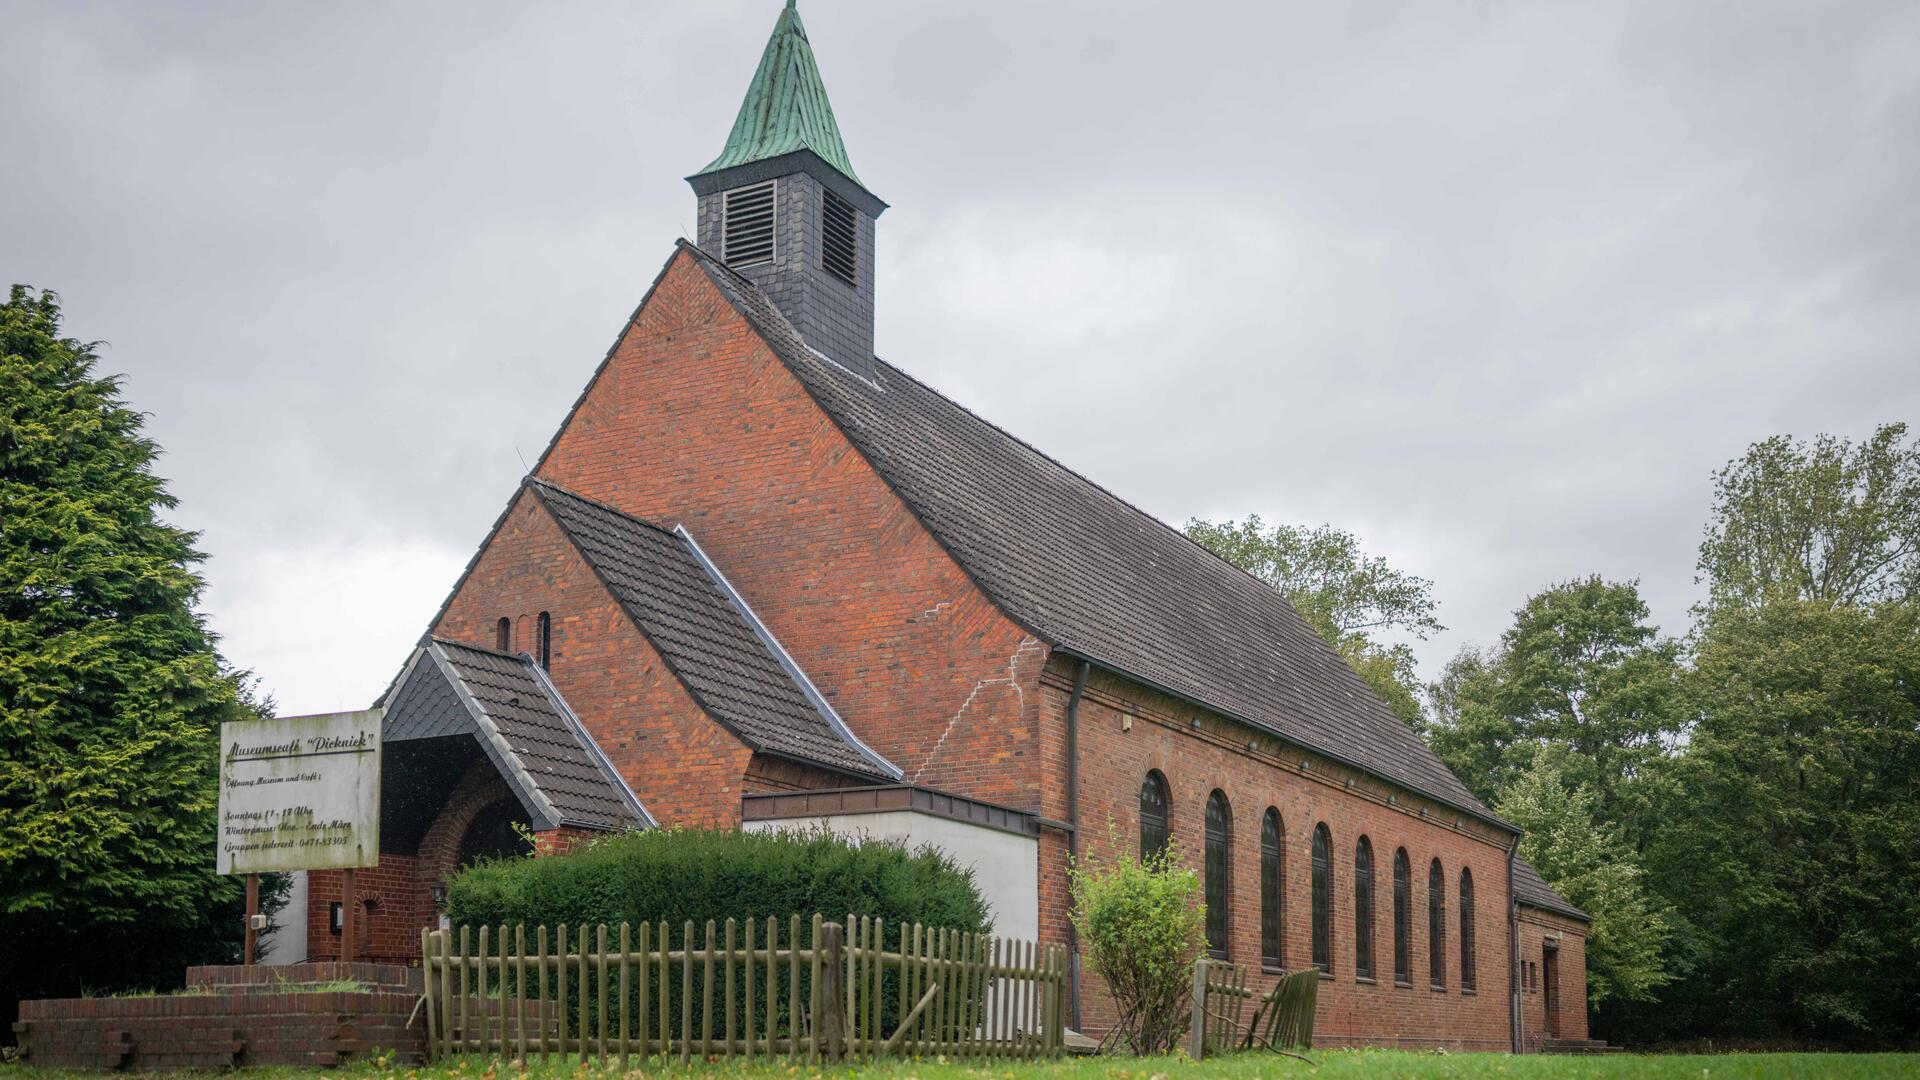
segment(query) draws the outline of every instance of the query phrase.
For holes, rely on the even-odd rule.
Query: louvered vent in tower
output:
[[[723,258],[727,264],[736,266],[768,262],[773,259],[775,251],[775,181],[771,181],[727,192],[724,198]]]
[[[852,205],[830,190],[823,189],[823,207],[822,212],[823,230],[822,267],[834,276],[849,285],[856,285],[856,211]]]

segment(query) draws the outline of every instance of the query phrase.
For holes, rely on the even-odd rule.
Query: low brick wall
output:
[[[226,993],[275,992],[287,987],[304,987],[346,981],[356,982],[376,991],[422,993],[422,968],[390,963],[325,961],[283,965],[238,965],[194,966],[186,969],[186,984],[189,989]]]
[[[23,1063],[45,1067],[146,1070],[186,1068],[205,1069],[253,1065],[336,1066],[378,1050],[392,1052],[401,1064],[425,1060],[424,1017],[414,1015],[420,994],[404,982],[419,980],[419,971],[395,965],[312,964],[276,968],[258,967],[190,968],[189,983],[197,992],[155,997],[55,999],[22,1002],[15,1030]],[[305,982],[319,984],[355,977],[373,989],[351,992],[318,992],[284,989]]]

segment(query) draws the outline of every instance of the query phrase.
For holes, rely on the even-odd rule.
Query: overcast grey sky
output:
[[[1344,525],[1399,566],[1434,580],[1448,631],[1419,652],[1429,678],[1463,642],[1491,643],[1529,592],[1576,574],[1640,577],[1662,627],[1683,630],[1712,470],[1769,433],[1865,435],[1879,422],[1920,416],[1920,3],[1876,3],[925,3],[804,0],[801,7],[857,171],[893,207],[880,222],[878,351],[1167,521],[1258,512],[1275,521]],[[231,660],[256,670],[287,712],[364,706],[384,685],[694,215],[684,178],[718,153],[780,3],[195,3],[0,0],[0,277],[61,291],[73,335],[98,340],[161,445],[181,524],[204,531],[209,613]]]

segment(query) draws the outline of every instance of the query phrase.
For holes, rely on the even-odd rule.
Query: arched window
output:
[[[1166,780],[1159,771],[1153,770],[1147,774],[1140,791],[1140,851],[1143,860],[1165,854],[1170,841],[1168,812],[1170,800]]]
[[[1395,852],[1393,873],[1394,935],[1394,973],[1396,982],[1403,985],[1411,985],[1411,922],[1410,865],[1406,851],[1403,847]]]
[[[503,615],[496,624],[496,646],[498,652],[510,652],[511,636],[511,620]]]
[[[1231,811],[1225,794],[1216,788],[1210,795],[1206,805],[1205,821],[1204,882],[1206,910],[1205,928],[1209,954],[1220,959],[1227,959],[1230,921],[1229,899]]]
[[[1445,933],[1446,927],[1444,894],[1445,890],[1444,874],[1440,861],[1436,859],[1430,864],[1429,883],[1430,983],[1433,987],[1440,988],[1445,987]]]
[[[549,612],[543,611],[538,614],[538,662],[543,670],[550,670],[551,652],[551,618]]]
[[[1331,840],[1329,830],[1323,822],[1315,826],[1312,845],[1312,963],[1323,972],[1331,972],[1331,940],[1332,934],[1331,915],[1332,889],[1330,856]]]
[[[1473,882],[1470,869],[1462,868],[1460,877],[1459,896],[1460,940],[1460,982],[1463,990],[1474,990],[1477,985],[1477,967],[1475,953],[1475,924]]]
[[[1264,966],[1283,968],[1284,940],[1284,827],[1279,811],[1270,807],[1264,815],[1261,833],[1261,958]]]
[[[1373,979],[1373,939],[1372,934],[1374,918],[1373,859],[1370,843],[1367,837],[1362,836],[1357,843],[1355,858],[1354,902],[1355,936],[1355,974],[1357,978]]]

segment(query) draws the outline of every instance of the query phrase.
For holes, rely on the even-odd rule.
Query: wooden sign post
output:
[[[259,879],[257,873],[248,873],[246,883],[245,929],[244,931],[243,964],[250,966],[256,962],[256,948],[258,935],[256,927],[256,917],[259,912]]]

